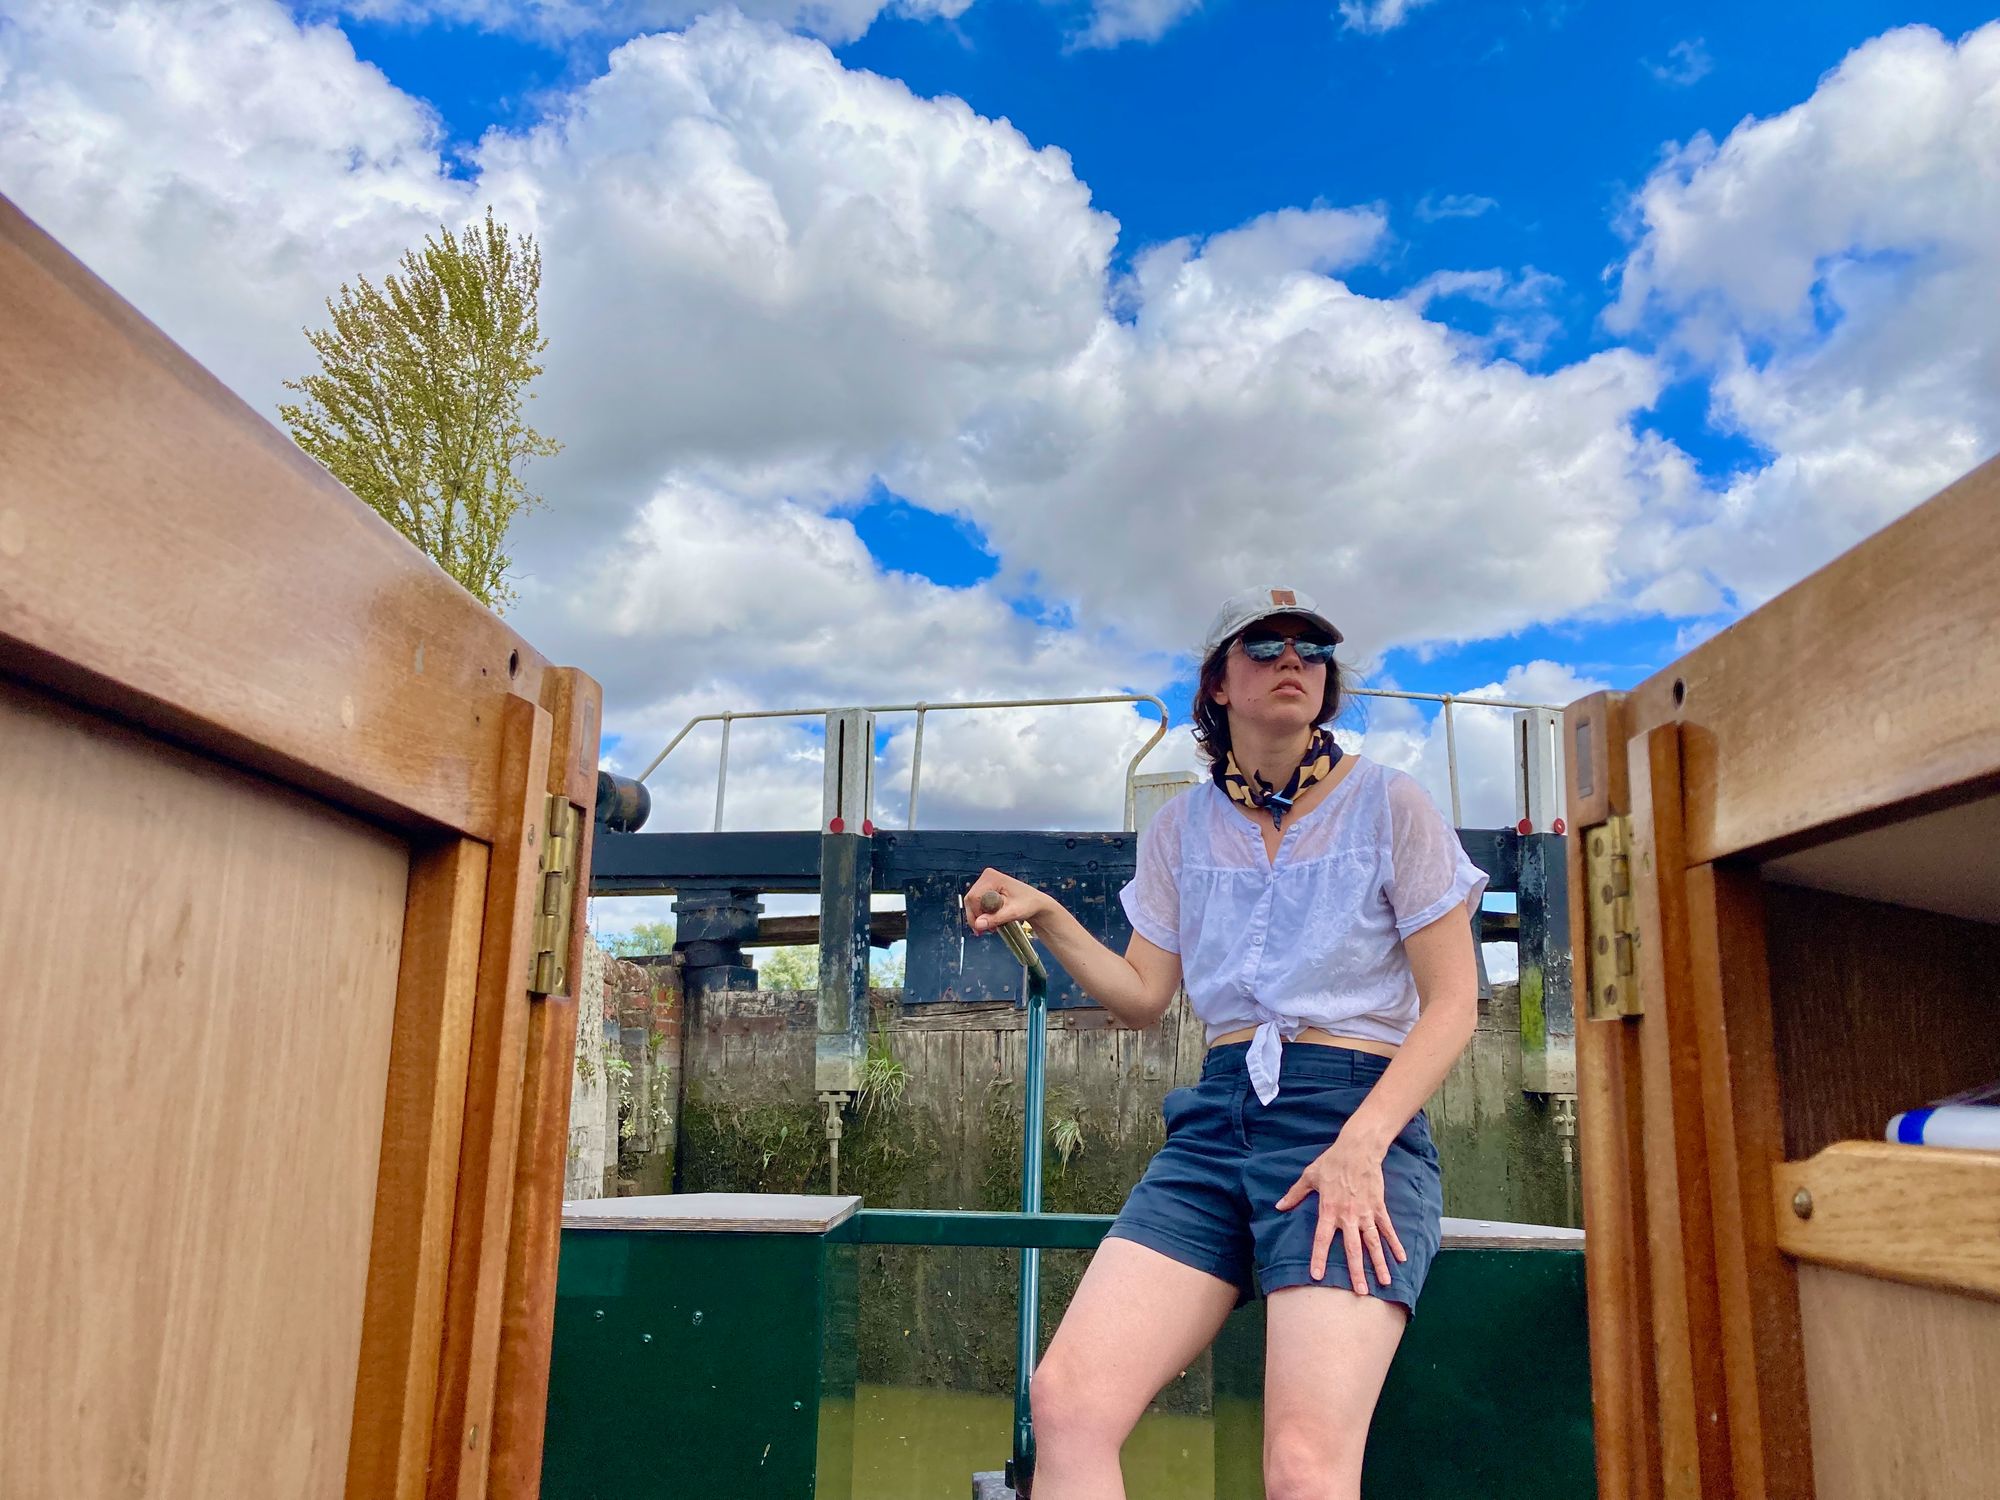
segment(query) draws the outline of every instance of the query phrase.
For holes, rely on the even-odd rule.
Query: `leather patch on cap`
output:
[[[1270,602],[1275,606],[1295,607],[1297,603],[1296,593],[1291,590],[1272,589],[1270,593]]]

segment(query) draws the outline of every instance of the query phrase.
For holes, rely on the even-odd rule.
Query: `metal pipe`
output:
[[[1155,731],[1128,764],[1126,775],[1126,826],[1130,828],[1134,800],[1133,781],[1141,762],[1165,736],[1170,717],[1164,702],[1152,694],[1118,694],[1070,697],[952,702],[924,702],[866,706],[861,711],[876,714],[911,712],[918,714],[920,731],[924,714],[935,711],[1150,703],[1159,711],[1160,721]],[[720,721],[724,726],[724,771],[726,775],[727,735],[731,720],[797,717],[821,717],[845,711],[839,708],[815,707],[781,710],[726,711],[692,717],[636,779],[645,782],[694,727],[702,723]],[[915,767],[913,763],[912,826],[916,796]]]
[[[1444,699],[1443,714],[1446,728],[1449,790],[1452,809],[1452,822],[1454,827],[1463,827],[1453,713],[1453,700],[1448,696]]]
[[[1042,1196],[1047,995],[1048,975],[1025,924],[1017,921],[1005,924],[998,930],[1011,951],[1023,964],[1027,1006],[1026,1059],[1024,1078],[1021,1213],[1039,1214]],[[1035,1458],[1030,1392],[1038,1338],[1039,1306],[1039,1249],[1031,1247],[1022,1250],[1018,1295],[1017,1344],[1013,1454],[1007,1469],[1007,1484],[1024,1495],[1031,1489]],[[998,892],[988,891],[981,899],[982,910],[990,914],[1003,904]]]
[[[730,732],[733,715],[726,712],[722,716],[722,733],[714,823],[714,831],[721,832],[722,825],[728,763]]]
[[[1128,763],[1125,780],[1125,826],[1129,831],[1135,819],[1135,780],[1140,764],[1164,738],[1171,718],[1163,700],[1152,693],[955,702],[919,702],[870,706],[863,710],[877,714],[910,712],[918,714],[918,739],[913,754],[910,824],[915,825],[923,716],[935,711],[1149,703],[1159,710],[1160,720],[1153,734]],[[1457,772],[1453,705],[1460,703],[1499,709],[1538,709],[1559,713],[1563,706],[1502,699],[1379,689],[1354,689],[1349,696],[1385,698],[1443,704],[1445,713],[1454,824],[1462,822]],[[728,711],[695,716],[688,721],[636,779],[644,783],[695,727],[707,722],[721,722],[725,728],[721,775],[726,777],[728,728],[732,720],[823,716],[843,711],[830,706],[779,710]],[[719,831],[722,789],[719,785],[716,826]]]

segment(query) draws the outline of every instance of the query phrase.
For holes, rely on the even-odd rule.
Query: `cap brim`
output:
[[[1264,620],[1285,616],[1293,616],[1306,619],[1318,625],[1336,645],[1344,640],[1342,632],[1322,614],[1302,606],[1279,606],[1248,617],[1235,626],[1223,639],[1229,639],[1239,635],[1251,626]]]

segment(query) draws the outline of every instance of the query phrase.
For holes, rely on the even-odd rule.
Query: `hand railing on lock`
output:
[[[906,826],[916,827],[926,716],[934,712],[1080,706],[1107,704],[1152,704],[1160,718],[1152,734],[1128,762],[1124,786],[1125,827],[1131,828],[1134,812],[1134,784],[1140,764],[1164,737],[1169,724],[1169,713],[1162,699],[1146,693],[1001,700],[953,701],[723,712],[700,715],[690,719],[636,778],[644,783],[694,728],[705,723],[720,722],[722,730],[713,830],[721,831],[725,802],[730,749],[730,727],[737,720],[822,717],[857,710],[873,714],[914,713],[916,717]]]
[[[930,702],[861,706],[861,711],[875,714],[908,713],[916,714],[906,826],[916,828],[926,715],[935,712],[1113,704],[1151,704],[1161,716],[1152,734],[1127,764],[1124,782],[1124,828],[1133,828],[1135,815],[1135,783],[1140,764],[1163,739],[1169,726],[1169,713],[1161,698],[1148,693],[1024,699]],[[1351,695],[1440,704],[1445,728],[1451,818],[1454,826],[1464,826],[1454,708],[1461,706],[1561,714],[1562,705],[1477,696],[1362,688]],[[698,715],[688,720],[636,779],[644,783],[695,728],[708,722],[722,725],[713,829],[720,832],[725,808],[732,724],[740,719],[817,718],[852,710],[852,706],[718,712]]]

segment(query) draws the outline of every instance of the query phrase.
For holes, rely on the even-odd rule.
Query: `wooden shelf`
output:
[[[2000,1300],[2000,1153],[1844,1140],[1806,1160],[1781,1164],[1772,1175],[1778,1249],[1795,1258],[1888,1279]]]

